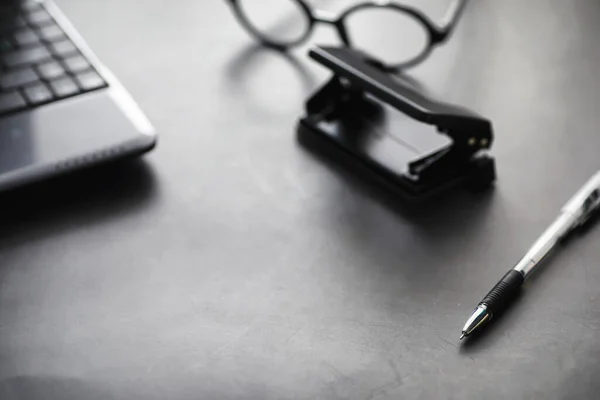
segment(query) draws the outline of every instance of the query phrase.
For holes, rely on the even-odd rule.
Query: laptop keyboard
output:
[[[106,82],[42,5],[34,1],[8,1],[0,0],[0,116],[31,109],[107,87]]]

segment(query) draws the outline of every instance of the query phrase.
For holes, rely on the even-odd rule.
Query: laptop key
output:
[[[64,77],[50,82],[50,86],[55,95],[60,98],[68,97],[76,94],[80,91],[77,85],[70,77]]]
[[[39,29],[39,33],[42,39],[49,42],[61,40],[65,38],[65,35],[61,28],[57,25],[52,24],[52,25],[45,26]]]
[[[42,9],[38,9],[38,10],[31,12],[28,16],[28,21],[32,24],[38,26],[43,26],[47,24],[53,23],[52,17],[50,15],[46,10]]]
[[[51,61],[44,64],[39,65],[37,68],[42,78],[48,80],[52,80],[62,76],[66,74],[66,72],[62,66],[62,65],[55,61]]]
[[[35,11],[41,9],[43,9],[42,8],[39,2],[34,0],[23,0],[21,3],[21,7],[25,10],[31,11]]]
[[[90,91],[102,88],[107,86],[106,82],[102,78],[96,71],[93,70],[86,72],[77,75],[76,79],[80,87],[85,91]]]
[[[51,91],[47,86],[41,83],[24,88],[23,91],[25,97],[30,104],[36,106],[50,101],[53,99],[53,95]]]
[[[7,71],[0,74],[0,88],[5,89],[13,89],[22,86],[30,84],[39,80],[37,75],[32,68],[25,68],[12,71]]]
[[[12,68],[24,65],[33,64],[41,62],[47,59],[51,58],[51,55],[45,47],[39,46],[35,46],[35,47],[20,49],[16,51],[9,53],[2,57],[4,63],[7,67]]]
[[[78,52],[77,48],[75,46],[72,42],[68,40],[64,40],[59,42],[51,43],[50,48],[54,54],[60,57],[66,57],[74,54]]]
[[[30,29],[24,29],[17,32],[14,36],[14,40],[17,45],[21,47],[27,46],[35,44],[39,42],[37,35]]]
[[[19,28],[23,28],[27,26],[27,24],[25,20],[22,16],[18,16],[15,21],[15,27]]]
[[[85,71],[91,68],[91,66],[87,60],[81,55],[70,57],[62,61],[70,73],[74,74]]]
[[[16,111],[26,108],[27,104],[24,99],[18,91],[10,91],[12,92],[0,93],[0,114]]]

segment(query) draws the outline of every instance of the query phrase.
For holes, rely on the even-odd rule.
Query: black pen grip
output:
[[[481,304],[486,306],[489,312],[492,314],[503,311],[514,299],[517,296],[524,281],[523,274],[515,270],[510,270],[494,287],[484,298],[481,302]]]

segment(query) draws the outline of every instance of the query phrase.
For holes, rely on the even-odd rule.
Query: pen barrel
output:
[[[514,268],[514,270],[520,272],[525,279],[530,275],[537,266],[539,266],[546,256],[552,251],[562,238],[566,237],[577,223],[577,217],[569,212],[563,212],[544,232]]]
[[[483,299],[480,304],[485,305],[487,309],[492,315],[505,309],[514,299],[520,291],[520,289],[524,281],[524,277],[521,272],[514,270],[510,270],[494,287]]]

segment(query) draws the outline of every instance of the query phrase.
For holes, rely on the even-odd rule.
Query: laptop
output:
[[[101,63],[55,4],[49,0],[0,0],[0,191],[117,159],[141,154],[152,149],[156,143],[156,133],[147,118],[121,84]]]

